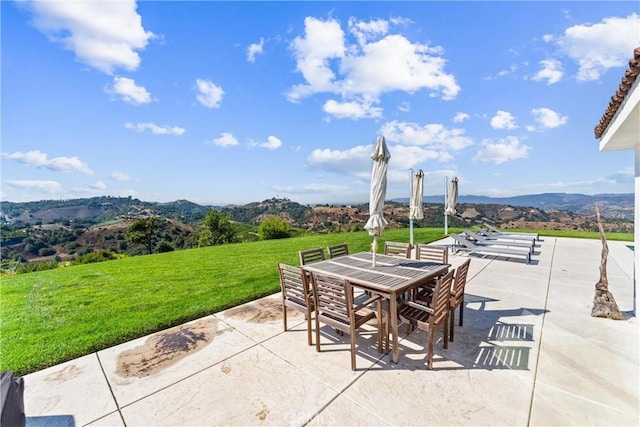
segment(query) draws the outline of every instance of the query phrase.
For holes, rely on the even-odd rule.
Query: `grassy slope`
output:
[[[298,250],[347,242],[351,252],[370,250],[371,238],[366,232],[306,236],[288,239],[226,245],[140,256],[2,278],[0,289],[2,312],[0,327],[0,371],[13,370],[19,376],[222,310],[279,291],[277,261],[298,266]],[[444,237],[443,229],[415,228],[414,238],[415,243],[435,241]],[[408,229],[385,230],[380,249],[384,240],[408,241]],[[629,240],[633,238],[626,235],[618,238]],[[451,229],[451,234],[461,230]]]

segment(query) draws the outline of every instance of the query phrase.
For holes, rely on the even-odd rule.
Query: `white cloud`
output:
[[[267,139],[267,141],[265,142],[257,143],[256,146],[258,147],[265,148],[270,150],[274,150],[279,148],[283,145],[280,139],[274,136],[270,135]]]
[[[355,37],[360,46],[364,46],[368,41],[373,40],[387,34],[389,30],[389,22],[381,19],[368,21],[370,22],[359,21],[355,18],[351,17],[348,21],[348,26],[349,30]]]
[[[411,110],[411,106],[409,102],[403,101],[397,106],[398,110],[404,112],[408,112]]]
[[[5,181],[8,185],[16,188],[25,189],[34,189],[43,190],[48,193],[55,194],[61,193],[63,190],[62,186],[56,181],[44,180],[8,180]]]
[[[388,142],[393,142],[404,145],[429,146],[430,148],[442,151],[456,151],[461,150],[473,144],[472,139],[464,135],[465,130],[457,128],[448,129],[444,126],[440,124],[429,124],[422,126],[416,123],[392,121],[382,125],[379,131],[382,136],[383,134]]]
[[[515,119],[510,112],[503,111],[499,110],[493,118],[492,116],[490,123],[492,128],[497,129],[515,129],[518,127],[515,123]]]
[[[213,145],[223,147],[235,146],[239,144],[237,138],[230,133],[225,132],[221,134],[221,136],[205,143],[205,145]]]
[[[105,89],[106,93],[119,96],[122,101],[136,105],[146,104],[151,102],[151,94],[142,86],[138,86],[133,79],[122,77],[114,77],[112,85],[108,85]]]
[[[88,167],[86,163],[81,161],[78,157],[57,157],[49,159],[47,154],[38,150],[34,150],[25,153],[21,152],[7,153],[2,153],[0,157],[11,160],[14,160],[33,167],[45,168],[53,171],[62,172],[76,172],[90,176],[95,173]]]
[[[305,20],[305,33],[304,37],[297,36],[291,44],[297,63],[296,69],[301,72],[307,84],[294,86],[288,94],[289,100],[295,102],[302,98],[318,92],[332,92],[337,89],[333,82],[335,75],[328,64],[331,59],[344,57],[345,53],[345,46],[344,33],[338,22],[334,20],[322,21],[309,16]]]
[[[156,135],[182,135],[185,133],[185,129],[181,127],[175,126],[159,126],[153,123],[139,123],[135,124],[128,122],[125,124],[125,128],[134,130],[137,132],[143,132],[147,130]]]
[[[424,89],[432,91],[432,96],[438,96],[446,100],[455,98],[460,90],[454,76],[444,71],[446,62],[442,57],[442,49],[425,44],[413,43],[400,34],[389,34],[389,21],[375,20],[367,22],[349,19],[348,27],[352,38],[348,38],[338,21],[331,19],[324,21],[309,16],[305,20],[305,34],[296,38],[291,45],[297,64],[297,68],[306,82],[291,87],[287,95],[290,102],[300,102],[303,98],[320,93],[338,95],[343,99],[327,101],[324,105],[325,112],[340,118],[376,118],[382,116],[382,109],[377,106],[383,93],[398,91],[412,93]]]
[[[364,182],[369,182],[372,166],[371,153],[374,143],[367,145],[361,145],[344,150],[316,149],[307,158],[308,164],[314,168],[344,176],[356,177]],[[438,147],[410,145],[397,145],[388,144],[391,157],[389,161],[388,178],[389,182],[404,182],[407,178],[407,171],[417,165],[430,161],[450,161],[452,157],[449,152]]]
[[[305,195],[311,193],[315,194],[332,193],[340,193],[349,191],[350,187],[344,185],[324,184],[310,184],[297,186],[293,185],[274,185],[270,188],[274,191],[291,194],[303,194]]]
[[[373,144],[369,145],[360,145],[344,150],[318,149],[313,150],[307,159],[310,165],[316,168],[346,176],[354,176],[365,179],[369,178],[371,171],[371,161],[370,156]]]
[[[131,181],[131,177],[126,173],[121,171],[114,171],[110,174],[110,178],[118,182],[124,182]]]
[[[640,15],[633,13],[626,17],[605,17],[601,22],[594,24],[575,25],[566,29],[563,35],[555,41],[563,53],[578,63],[579,67],[576,78],[580,81],[590,81],[599,79],[602,73],[611,68],[625,66],[632,57],[634,48],[638,46],[639,41]]]
[[[561,62],[557,60],[553,59],[547,59],[539,62],[541,69],[532,79],[535,81],[546,81],[548,85],[554,84],[560,81],[564,74]]]
[[[455,123],[460,123],[464,121],[469,119],[470,117],[467,113],[459,112],[454,116],[453,121]]]
[[[331,99],[323,105],[323,111],[332,116],[339,118],[349,118],[353,119],[370,118],[380,118],[382,114],[382,108],[375,107],[369,102],[359,102],[355,101],[345,102],[341,102]]]
[[[197,89],[198,93],[196,97],[200,104],[206,107],[211,108],[218,108],[222,100],[223,95],[225,93],[222,88],[218,86],[213,82],[201,79],[196,80]]]
[[[87,64],[110,75],[117,67],[132,71],[137,69],[141,61],[138,51],[143,50],[154,34],[143,29],[141,16],[137,12],[137,6],[135,0],[119,0],[117,1],[30,1],[26,3],[34,14],[33,24],[52,41],[60,44],[66,49],[73,51],[80,62]]]
[[[484,141],[481,144],[482,148],[477,153],[472,160],[475,162],[488,162],[496,164],[500,164],[509,161],[528,157],[530,147],[520,144],[519,140],[515,137],[507,137],[498,142]]]
[[[518,70],[519,66],[516,64],[512,64],[508,69],[502,70],[499,71],[496,76],[489,76],[484,79],[488,80],[494,80],[497,78],[506,76],[514,73]]]
[[[534,118],[542,127],[547,128],[555,128],[560,126],[566,124],[568,120],[568,116],[562,116],[550,109],[546,108],[538,108],[532,110],[531,113]]]
[[[96,181],[96,182],[90,185],[89,186],[90,189],[95,190],[104,190],[108,187],[107,186],[103,181]]]
[[[252,63],[255,62],[255,57],[258,55],[263,53],[264,43],[264,38],[260,38],[260,42],[251,44],[249,46],[247,49],[247,60]]]

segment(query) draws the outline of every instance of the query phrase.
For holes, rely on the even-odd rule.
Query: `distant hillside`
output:
[[[60,200],[47,200],[21,203],[9,202],[0,202],[0,220],[5,223],[44,224],[55,222],[74,221],[86,222],[86,226],[127,218],[155,215],[170,219],[178,220],[187,224],[200,221],[212,206],[204,206],[185,200],[166,203],[146,202],[130,197],[114,197],[105,196],[100,197]]]
[[[257,240],[257,228],[263,218],[272,215],[280,217],[289,223],[296,233],[331,233],[363,230],[369,216],[368,203],[348,205],[305,205],[283,198],[274,198],[239,206],[205,206],[185,200],[166,203],[144,202],[134,198],[96,197],[95,198],[21,203],[3,202],[0,206],[0,261],[14,260],[22,262],[71,259],[101,250],[132,255],[144,253],[143,246],[130,244],[126,238],[126,229],[139,217],[156,216],[164,219],[156,236],[157,244],[163,243],[165,249],[179,250],[191,247],[198,228],[207,211],[215,209],[229,215],[236,226],[239,240]],[[457,215],[448,217],[449,227],[468,228],[488,220],[503,228],[555,230],[597,231],[594,208],[595,204],[599,205],[605,219],[604,227],[607,232],[633,232],[633,195],[609,195],[593,196],[558,194],[543,194],[498,199],[478,196],[462,196],[456,207]],[[424,219],[414,221],[414,227],[444,227],[443,197],[425,197]],[[389,229],[409,227],[409,201],[386,201],[384,214]]]
[[[634,219],[634,194],[630,193],[590,195],[561,193],[542,193],[544,194],[525,195],[501,198],[473,195],[459,195],[459,203],[493,204],[514,206],[533,207],[543,210],[560,210],[590,215],[594,215],[596,203],[603,217],[608,218],[619,218]],[[438,196],[428,196],[423,199],[427,203],[443,203],[444,195]],[[409,199],[404,199],[405,204]]]

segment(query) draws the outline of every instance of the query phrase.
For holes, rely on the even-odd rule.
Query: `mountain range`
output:
[[[544,211],[553,210],[559,210],[589,215],[595,215],[595,205],[599,207],[601,215],[608,218],[615,218],[634,219],[634,193],[614,193],[590,195],[570,193],[544,193],[506,197],[492,197],[477,195],[461,195],[457,198],[459,203],[480,204],[493,204],[526,207],[533,207]],[[423,199],[425,203],[444,203],[444,195],[437,195],[433,196],[425,196]],[[408,203],[409,198],[395,199],[393,201]]]

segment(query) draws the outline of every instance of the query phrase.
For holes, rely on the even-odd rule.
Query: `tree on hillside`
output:
[[[224,214],[215,210],[209,210],[206,214],[201,223],[196,240],[199,247],[217,245],[228,243],[236,242],[236,231],[231,221],[231,214]]]
[[[266,240],[273,239],[277,239],[286,238],[290,237],[289,233],[291,229],[290,224],[283,219],[279,217],[275,216],[268,216],[261,221],[258,228],[258,232],[262,239]]]
[[[158,217],[148,217],[146,218],[140,218],[135,220],[132,225],[127,228],[127,240],[132,243],[145,245],[146,248],[149,254],[153,254],[153,242],[155,238],[158,227]]]

